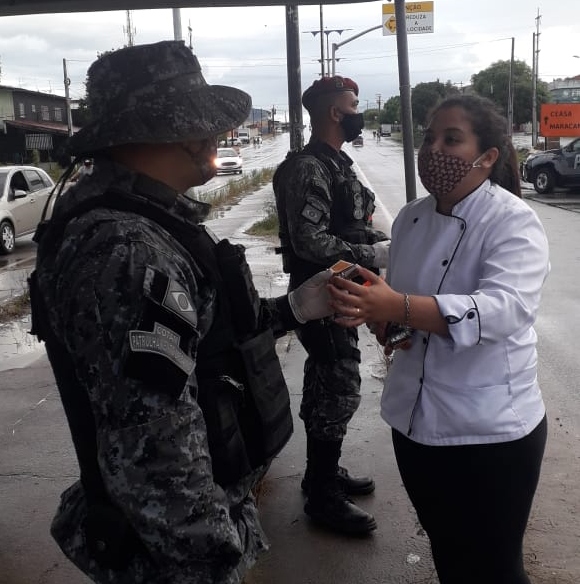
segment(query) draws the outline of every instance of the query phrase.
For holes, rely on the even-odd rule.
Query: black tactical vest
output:
[[[313,156],[323,164],[329,181],[332,200],[330,215],[329,233],[349,243],[362,244],[372,244],[379,240],[372,237],[371,220],[375,209],[374,194],[359,181],[351,167],[352,161],[342,151],[340,155],[344,159],[342,164],[325,151],[326,146],[320,143],[311,143],[299,152],[291,152],[277,170],[273,180],[275,191],[278,192],[278,183],[287,164],[296,157]],[[277,197],[278,214],[280,223],[279,234],[281,246],[275,250],[283,255],[283,271],[293,274],[293,281],[298,284],[319,271],[324,267],[301,259],[293,251],[287,228],[285,201]]]

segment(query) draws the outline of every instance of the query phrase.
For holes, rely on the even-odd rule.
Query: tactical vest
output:
[[[322,163],[329,181],[332,198],[330,216],[329,233],[347,242],[357,244],[374,244],[378,239],[372,238],[371,219],[375,209],[374,194],[360,182],[353,170],[349,167],[339,165],[337,161],[314,144],[309,144],[299,152],[291,152],[277,170],[273,179],[274,188],[278,193],[278,184],[286,165],[297,157],[313,156]],[[277,197],[276,201],[280,223],[279,231],[280,245],[275,251],[282,254],[284,272],[292,274],[294,283],[298,284],[320,271],[321,266],[304,260],[295,254],[288,234],[285,203]]]
[[[216,312],[210,329],[199,345],[195,372],[198,383],[197,400],[205,418],[214,481],[223,486],[230,485],[266,464],[285,446],[293,431],[289,395],[275,348],[275,341],[271,328],[261,328],[261,305],[242,246],[223,240],[216,243],[203,227],[184,221],[168,212],[161,206],[143,198],[120,190],[113,190],[82,202],[62,218],[41,224],[34,238],[39,244],[39,254],[44,252],[43,248],[58,249],[66,223],[94,208],[102,207],[132,212],[153,220],[169,232],[189,253],[217,293]],[[81,480],[89,509],[87,543],[93,557],[103,565],[115,569],[123,569],[138,548],[138,537],[131,537],[131,530],[121,513],[109,501],[97,462],[96,430],[88,395],[79,390],[72,361],[65,348],[50,327],[43,299],[38,288],[37,275],[33,272],[29,280],[32,311],[32,333],[44,340],[68,421],[80,468]],[[229,379],[239,382],[233,386]]]

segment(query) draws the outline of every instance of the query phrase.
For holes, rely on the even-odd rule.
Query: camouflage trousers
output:
[[[308,322],[297,330],[297,335],[308,354],[304,368],[303,396],[300,411],[300,417],[304,422],[307,434],[316,439],[328,441],[342,441],[346,433],[348,424],[360,404],[360,390],[361,380],[359,371],[360,359],[360,352],[358,348],[358,333],[356,329],[345,329],[328,320]]]

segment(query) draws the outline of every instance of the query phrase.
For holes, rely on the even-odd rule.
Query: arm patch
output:
[[[145,298],[144,310],[138,323],[128,331],[125,347],[125,356],[124,371],[126,375],[160,391],[178,397],[182,392],[195,368],[195,361],[192,356],[199,334],[197,327],[197,312],[190,293],[182,284],[158,270],[148,266],[146,270],[143,286],[143,294]]]
[[[301,212],[301,216],[311,223],[318,224],[321,220],[323,216],[323,212],[319,209],[316,208],[311,204],[307,202],[304,206]]]
[[[194,361],[180,347],[180,342],[181,336],[167,327],[166,327],[155,321],[152,332],[139,330],[133,330],[129,331],[130,350],[134,353],[149,353],[169,359],[171,362],[188,376],[193,372],[194,366]]]

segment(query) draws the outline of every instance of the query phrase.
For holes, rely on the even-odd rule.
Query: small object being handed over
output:
[[[384,340],[385,346],[396,348],[400,346],[410,338],[413,332],[409,324],[410,316],[409,295],[395,292],[382,278],[371,271],[357,265],[353,266],[357,278],[365,283],[361,285],[354,281],[352,268],[348,265],[336,270],[334,265],[332,271],[341,277],[334,277],[330,280],[328,288],[332,299],[331,305],[337,314],[334,321],[343,326],[358,326],[364,323],[388,323],[386,328],[380,333],[380,340]],[[345,269],[348,276],[348,280],[344,278]],[[374,331],[378,338],[380,332]]]

